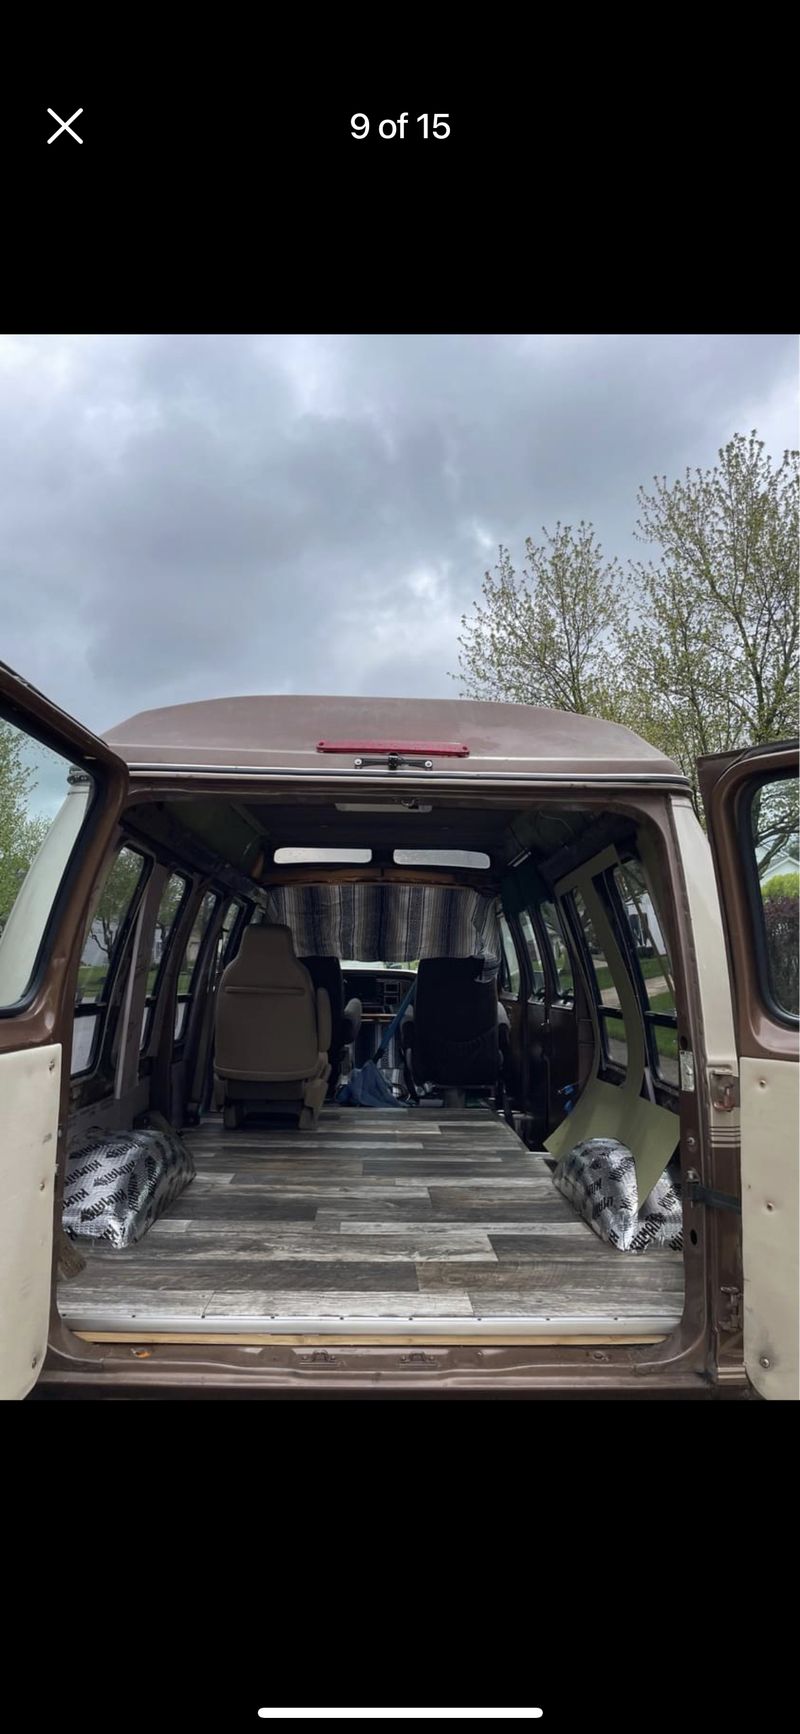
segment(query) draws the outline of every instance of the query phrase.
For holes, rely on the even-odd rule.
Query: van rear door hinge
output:
[[[687,1190],[689,1201],[695,1205],[705,1205],[706,1207],[731,1211],[741,1215],[741,1201],[732,1195],[709,1188],[703,1185],[697,1172],[692,1169],[687,1173]]]

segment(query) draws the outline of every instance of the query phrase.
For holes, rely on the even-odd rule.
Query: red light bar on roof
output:
[[[395,754],[415,753],[435,756],[464,758],[469,755],[469,749],[465,744],[451,742],[374,739],[348,739],[336,741],[320,740],[317,746],[318,752],[340,754],[373,752]]]

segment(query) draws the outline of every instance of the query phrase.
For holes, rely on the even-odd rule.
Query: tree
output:
[[[798,704],[798,452],[786,452],[776,469],[755,432],[734,435],[711,470],[687,471],[682,481],[655,477],[652,491],[640,489],[637,539],[658,549],[652,561],[632,561],[627,579],[616,559],[606,560],[591,524],[560,526],[538,546],[528,539],[524,571],[517,576],[507,549],[501,546],[495,574],[486,573],[480,601],[462,621],[460,676],[465,696],[540,704],[603,716],[627,725],[679,764],[691,781],[699,808],[695,763],[698,757],[796,734]],[[775,832],[773,855],[780,854],[781,836]]]
[[[31,816],[29,811],[30,799],[36,786],[35,771],[25,763],[23,751],[26,738],[11,725],[0,719],[0,934],[3,929],[13,906],[22,881],[49,828],[46,819]]]
[[[786,452],[777,470],[754,431],[748,438],[738,433],[720,452],[714,469],[687,471],[684,480],[668,484],[665,477],[655,478],[653,491],[640,490],[637,539],[659,547],[656,561],[631,565],[638,588],[637,620],[621,624],[619,635],[623,719],[669,754],[694,781],[696,757],[795,734],[798,708],[798,453]]]
[[[763,905],[769,972],[772,991],[778,1005],[795,1017],[798,1012],[798,965],[800,953],[800,908],[796,896],[765,895]]]
[[[750,809],[750,826],[763,894],[763,884],[774,864],[788,862],[800,866],[800,796],[797,777],[791,776],[765,782],[753,797]],[[788,880],[789,873],[777,876]]]
[[[796,872],[786,872],[774,875],[761,885],[761,893],[762,899],[785,897],[800,900],[800,871]]]
[[[471,618],[462,616],[463,636],[459,638],[460,679],[466,696],[549,706],[565,710],[602,714],[612,703],[607,640],[615,625],[622,579],[617,560],[607,561],[591,525],[581,522],[577,529],[558,523],[553,533],[543,530],[542,544],[526,539],[526,561],[520,576],[515,572],[508,549],[501,546],[494,575],[487,570],[482,587],[483,605],[475,603]]]

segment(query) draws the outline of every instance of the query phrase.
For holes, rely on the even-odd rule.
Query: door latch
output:
[[[738,1076],[730,1072],[712,1069],[709,1074],[711,1101],[712,1108],[722,1112],[729,1112],[739,1107],[740,1103],[739,1081]]]
[[[724,1332],[739,1333],[743,1328],[743,1298],[742,1293],[736,1286],[723,1285],[720,1292],[725,1298],[724,1309],[720,1315],[720,1327]]]

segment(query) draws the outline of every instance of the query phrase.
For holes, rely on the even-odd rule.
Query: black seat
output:
[[[474,958],[458,959],[447,958],[423,960],[419,964],[414,1008],[401,1025],[401,1041],[413,1081],[418,1085],[430,1083],[446,1089],[495,1089],[500,1069],[499,1010],[496,978],[483,979],[484,961]]]
[[[335,1089],[339,1067],[346,1048],[354,1043],[362,1019],[362,1005],[359,999],[353,998],[345,1006],[343,978],[339,959],[331,956],[307,956],[301,960],[311,976],[315,989],[325,988],[330,1000],[332,1020],[332,1033],[330,1055],[332,1069],[331,1078],[331,1090]]]

